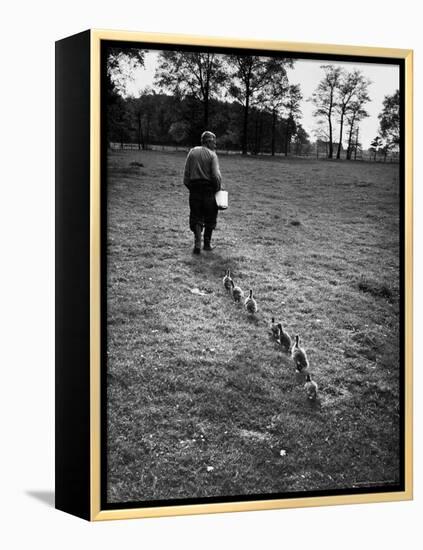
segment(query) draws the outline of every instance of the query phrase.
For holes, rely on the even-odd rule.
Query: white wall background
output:
[[[420,152],[423,146],[421,129],[417,123],[415,135],[415,397],[415,501],[411,502],[148,520],[137,520],[90,524],[54,510],[46,501],[52,501],[54,452],[53,428],[54,424],[54,291],[54,40],[89,28],[105,28],[279,40],[415,48],[415,122],[422,121],[422,73],[422,31],[417,2],[384,0],[343,3],[330,0],[303,0],[299,2],[229,0],[195,0],[119,1],[103,0],[59,2],[4,2],[1,9],[0,104],[0,193],[1,276],[0,293],[1,331],[0,430],[0,543],[3,548],[87,548],[92,545],[101,548],[258,548],[262,546],[345,550],[354,548],[413,549],[421,547],[422,489],[422,405],[419,399],[423,382],[418,346],[421,327],[422,290],[418,280],[422,278],[422,201]]]

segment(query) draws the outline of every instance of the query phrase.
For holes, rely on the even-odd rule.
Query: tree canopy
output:
[[[134,69],[138,67],[143,67],[145,62],[145,55],[146,51],[136,48],[125,48],[112,47],[108,48],[107,63],[108,94],[110,99],[119,94],[119,95],[126,96],[126,83],[132,76]]]
[[[380,131],[380,135],[388,149],[394,148],[400,144],[400,95],[398,89],[394,94],[385,96],[383,103],[383,110],[379,115]]]
[[[190,95],[202,103],[204,111],[204,126],[207,127],[209,122],[209,112],[210,100],[219,97],[221,89],[227,78],[227,74],[224,62],[223,56],[215,53],[206,53],[171,51],[162,51],[160,55],[155,77],[155,82],[160,89],[171,93],[181,98]]]
[[[242,153],[247,154],[248,138],[248,121],[250,108],[261,102],[263,98],[263,93],[266,88],[270,89],[275,86],[277,82],[286,78],[286,67],[292,67],[294,63],[293,59],[278,58],[246,55],[248,56],[230,55],[228,59],[230,84],[228,90],[229,96],[236,100],[242,106],[244,111],[242,141]]]

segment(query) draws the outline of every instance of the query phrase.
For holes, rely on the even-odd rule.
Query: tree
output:
[[[319,154],[322,150],[327,158],[328,155],[328,141],[329,137],[325,125],[325,121],[319,119],[316,126],[313,131],[313,133],[316,139],[315,143],[316,151],[316,158],[319,158]]]
[[[339,121],[340,127],[338,147],[337,151],[336,158],[340,159],[342,144],[344,119],[351,102],[359,95],[365,94],[370,83],[370,81],[364,78],[364,77],[360,71],[355,69],[351,72],[341,71],[336,94],[336,109],[339,115]]]
[[[180,122],[173,122],[169,130],[169,134],[172,140],[179,144],[183,142],[187,137],[188,133],[188,129],[186,123],[184,122],[178,121]]]
[[[295,154],[300,156],[303,152],[304,148],[310,149],[310,145],[309,136],[308,134],[300,124],[299,124],[296,130],[294,144],[295,142]]]
[[[383,111],[379,114],[380,134],[381,138],[383,139],[388,150],[400,144],[400,102],[399,89],[394,94],[385,96],[383,103]]]
[[[289,89],[289,83],[286,74],[278,78],[272,79],[268,86],[264,90],[261,99],[261,103],[270,111],[272,119],[271,132],[271,155],[274,156],[276,147],[276,130],[277,122],[286,101],[286,94]]]
[[[136,132],[137,136],[138,150],[145,149],[146,145],[144,140],[143,123],[142,119],[144,110],[142,105],[141,98],[130,98],[128,101],[128,107],[132,114],[135,119],[136,125]]]
[[[390,144],[386,142],[382,142],[382,146],[380,150],[383,154],[384,162],[386,162],[387,156],[389,152],[390,148]]]
[[[263,130],[263,118],[264,112],[263,108],[254,108],[254,120],[255,124],[254,139],[253,143],[252,152],[254,155],[258,155],[261,151],[262,144]]]
[[[377,154],[383,143],[381,138],[380,136],[376,136],[371,143],[370,148],[370,152],[371,150],[374,154],[374,161],[376,161]]]
[[[127,92],[126,87],[127,81],[132,79],[133,72],[137,67],[144,66],[145,62],[145,57],[146,51],[136,48],[127,48],[109,47],[107,54],[107,89],[110,103],[119,95],[126,98]]]
[[[348,143],[347,147],[346,156],[347,160],[351,160],[351,156],[353,147],[353,136],[355,131],[359,128],[358,123],[365,118],[370,117],[367,111],[360,107],[358,102],[354,102],[351,106],[351,110],[349,110],[347,115],[348,133]]]
[[[230,71],[231,84],[228,91],[229,95],[242,105],[243,109],[242,152],[243,156],[247,154],[248,142],[248,124],[250,108],[260,100],[261,95],[265,88],[270,86],[275,80],[286,77],[286,67],[293,67],[293,60],[282,58],[269,58],[258,56],[241,56],[231,55],[228,59],[229,73]]]
[[[138,98],[128,98],[128,108],[136,124],[136,138],[138,145],[138,149],[147,149],[150,141],[150,131],[152,119],[157,103],[155,100],[156,93],[150,88],[148,87],[143,90]]]
[[[238,150],[240,149],[240,121],[242,118],[242,107],[237,103],[230,103],[217,100],[212,100],[213,120],[213,131],[218,137],[219,148]]]
[[[324,71],[324,76],[312,96],[311,100],[316,108],[313,114],[317,117],[325,120],[328,126],[329,147],[328,154],[328,158],[333,158],[333,127],[332,118],[334,113],[334,109],[337,107],[336,98],[336,90],[338,89],[341,73],[341,68],[330,65],[322,65],[321,67]]]
[[[203,53],[172,51],[164,51],[160,54],[155,76],[155,83],[163,90],[176,94],[182,98],[189,95],[203,104],[203,118],[204,130],[209,127],[209,116],[210,100],[219,96],[221,88],[226,81],[227,76],[224,63],[224,56],[213,53]]]
[[[357,158],[357,153],[362,151],[362,145],[359,141],[359,127],[357,127],[355,133],[355,141],[353,146],[354,150],[354,160],[358,159]]]
[[[351,159],[352,145],[352,140],[354,131],[359,122],[370,115],[368,113],[364,108],[365,104],[371,100],[367,92],[367,85],[366,87],[361,88],[356,92],[355,96],[348,106],[346,113],[347,121],[349,129],[348,132],[347,161]]]
[[[300,88],[300,84],[290,85],[289,87],[286,101],[284,105],[287,113],[287,121],[285,127],[285,156],[287,156],[292,136],[296,134],[298,120],[301,114],[301,102],[303,97]]]
[[[119,142],[123,150],[125,142],[130,141],[131,119],[127,103],[121,96],[118,96],[108,107],[108,122],[107,126],[108,134],[108,141],[110,145],[113,142]]]

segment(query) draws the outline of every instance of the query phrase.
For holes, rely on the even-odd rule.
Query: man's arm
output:
[[[185,164],[183,181],[184,185],[189,189],[190,189],[190,154],[188,153]]]
[[[215,186],[215,191],[219,191],[221,188],[221,174],[217,155],[216,153],[212,155],[211,175],[212,179],[212,180]]]

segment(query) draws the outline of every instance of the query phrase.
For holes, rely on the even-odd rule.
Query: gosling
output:
[[[271,319],[271,332],[272,336],[275,340],[279,340],[279,325],[275,322],[275,318],[273,316]]]
[[[223,279],[223,285],[225,289],[229,292],[231,291],[232,287],[232,279],[230,275],[230,271],[229,268],[226,272],[225,276]]]
[[[283,350],[287,353],[289,353],[291,349],[292,343],[291,339],[289,335],[283,328],[282,324],[280,322],[278,325],[279,335],[279,336],[278,340]]]
[[[237,287],[232,279],[231,278],[232,296],[234,300],[234,301],[239,303],[244,297],[244,293],[242,289],[238,286]]]
[[[298,372],[302,372],[304,370],[308,369],[309,364],[305,350],[299,346],[299,335],[295,335],[295,343],[292,349],[292,358]]]
[[[250,289],[249,294],[245,301],[245,307],[248,313],[251,314],[255,314],[258,310],[257,303],[255,299],[253,297],[253,291],[254,290]]]
[[[308,399],[313,401],[317,399],[318,386],[316,382],[312,380],[311,379],[310,374],[307,374],[306,381],[304,387],[306,394]]]

